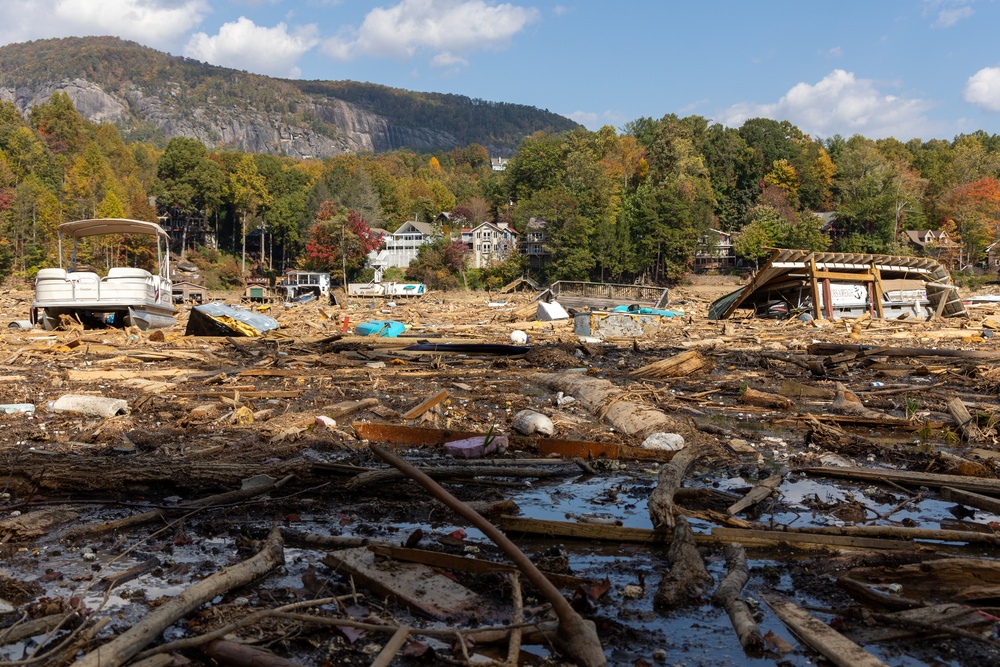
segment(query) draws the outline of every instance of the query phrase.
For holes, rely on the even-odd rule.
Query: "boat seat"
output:
[[[67,277],[67,273],[65,269],[59,268],[44,268],[39,270],[36,276],[36,280],[65,280]]]
[[[107,279],[126,278],[140,278],[145,279],[151,277],[151,273],[143,269],[124,267],[115,267],[108,270]]]

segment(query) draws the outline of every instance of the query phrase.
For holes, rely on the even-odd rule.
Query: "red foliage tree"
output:
[[[310,237],[305,246],[304,268],[336,273],[345,263],[348,277],[363,268],[370,252],[379,248],[382,243],[382,235],[372,230],[360,214],[354,211],[340,212],[332,201],[324,201],[316,217],[316,222],[309,232]]]

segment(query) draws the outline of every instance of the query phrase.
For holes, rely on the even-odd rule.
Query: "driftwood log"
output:
[[[667,611],[696,601],[703,596],[712,580],[697,549],[693,532],[684,517],[678,516],[674,527],[673,538],[668,553],[668,560],[670,564],[670,571],[662,579],[654,598],[654,607],[661,611]]]
[[[239,488],[243,479],[263,474],[279,478],[294,474],[297,479],[319,479],[313,476],[311,462],[301,459],[270,463],[192,461],[151,457],[112,459],[92,456],[84,457],[64,455],[46,456],[26,456],[19,457],[9,468],[0,472],[0,486],[18,493],[29,493],[36,490],[52,492],[71,491],[75,494],[104,492],[113,493],[149,487],[159,491],[165,487],[186,490],[196,490],[226,488]]]
[[[586,408],[601,415],[604,420],[626,435],[641,437],[656,431],[678,432],[686,438],[693,429],[651,405],[625,400],[628,394],[608,380],[583,376],[577,373],[541,373],[534,376],[537,381],[546,386],[574,396]]]
[[[725,609],[745,653],[757,655],[764,650],[764,641],[754,618],[740,593],[749,579],[749,574],[745,551],[742,545],[736,543],[727,545],[724,553],[730,571],[719,585],[713,596],[713,603]]]
[[[669,529],[675,526],[675,516],[678,512],[674,502],[674,496],[681,485],[685,474],[692,464],[704,453],[704,449],[697,445],[691,445],[677,453],[669,462],[661,464],[657,486],[651,494],[648,503],[648,509],[654,528],[659,529],[665,528]]]
[[[275,526],[263,544],[260,552],[248,560],[226,568],[200,581],[149,613],[143,620],[112,640],[91,651],[75,663],[75,667],[118,667],[126,663],[147,645],[161,635],[164,630],[181,618],[218,595],[248,583],[272,570],[283,562],[283,544],[279,530]]]

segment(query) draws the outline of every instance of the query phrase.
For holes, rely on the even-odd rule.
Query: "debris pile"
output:
[[[1000,304],[987,298],[964,304],[968,317],[943,319],[707,318],[709,305],[728,288],[689,286],[671,290],[668,315],[665,302],[603,312],[656,318],[656,326],[638,330],[600,326],[578,333],[572,316],[551,319],[552,305],[525,292],[489,302],[479,295],[430,294],[397,303],[370,297],[239,307],[240,294],[203,306],[184,306],[176,326],[164,329],[4,329],[0,337],[0,423],[5,434],[0,449],[0,663],[51,665],[279,665],[542,664],[556,658],[582,665],[735,664],[756,660],[802,666],[822,658],[836,664],[996,664],[1000,658],[994,597],[1000,574],[1000,355],[993,336]],[[11,324],[22,320],[32,295],[15,291],[0,296],[0,312]],[[391,335],[355,330],[351,323],[400,323]],[[591,299],[582,286],[557,287],[567,299]]]

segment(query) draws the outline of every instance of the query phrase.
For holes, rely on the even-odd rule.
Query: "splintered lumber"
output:
[[[725,609],[744,651],[748,653],[759,654],[764,648],[764,641],[756,622],[746,603],[741,596],[741,591],[749,579],[749,571],[743,546],[737,543],[727,545],[724,552],[729,571],[716,590],[712,599],[713,603]]]
[[[815,343],[808,346],[807,350],[810,355],[824,356],[845,353],[854,353],[866,356],[901,357],[921,357],[925,356],[996,361],[1000,361],[1000,353],[975,350],[922,348],[875,347],[871,346],[828,343]]]
[[[711,369],[712,364],[708,361],[696,350],[687,350],[671,357],[654,362],[631,372],[629,377],[655,379],[687,376]]]
[[[422,564],[409,562],[390,562],[377,560],[375,554],[365,547],[359,547],[331,552],[322,559],[323,563],[339,573],[353,577],[356,582],[381,596],[395,598],[412,609],[436,619],[466,619],[483,611],[484,602],[480,596],[462,585]]]
[[[827,388],[817,387],[785,379],[779,392],[779,394],[785,397],[792,398],[809,398],[827,400],[832,400],[835,396],[835,391]]]
[[[791,410],[794,406],[793,401],[788,398],[783,396],[746,387],[739,396],[738,402],[759,407],[786,410]]]
[[[433,567],[480,574],[497,572],[504,573],[517,573],[517,568],[512,565],[434,551],[385,545],[368,545],[369,549],[378,556],[387,557],[399,561],[419,563]],[[589,580],[579,577],[542,571],[544,575],[557,586],[568,588],[572,588],[585,584]]]
[[[894,582],[901,584],[900,596],[914,600],[927,601],[947,599],[972,605],[992,603],[1000,593],[1000,563],[986,559],[968,558],[943,558],[895,566],[856,568],[848,573],[857,582],[883,584]]]
[[[899,611],[889,614],[871,614],[872,618],[888,626],[878,625],[860,624],[848,633],[851,638],[865,643],[886,642],[893,642],[914,637],[927,638],[934,636],[949,635],[962,635],[971,628],[992,626],[990,618],[974,608],[956,603],[946,603]],[[982,634],[976,638],[982,640]]]
[[[674,496],[681,485],[685,474],[692,464],[705,453],[703,449],[697,445],[691,445],[678,452],[669,462],[661,464],[656,488],[651,492],[648,502],[648,510],[654,528],[674,528],[675,515],[678,514],[674,501]]]
[[[235,463],[206,461],[190,461],[148,456],[124,459],[99,457],[82,457],[67,455],[52,455],[38,458],[21,458],[16,466],[0,473],[0,485],[12,489],[23,489],[61,491],[72,489],[76,492],[107,492],[137,489],[146,486],[161,489],[165,486],[181,489],[217,488],[221,486],[239,487],[243,479],[261,474],[279,477],[294,475],[299,479],[311,479],[312,464],[304,458],[265,464],[246,462]]]
[[[357,411],[370,407],[376,406],[379,402],[377,398],[366,398],[361,400],[340,402],[332,405],[321,408],[320,412],[325,415],[333,419],[337,419]]]
[[[247,584],[283,563],[283,545],[280,532],[276,526],[263,543],[260,552],[248,560],[221,570],[198,582],[149,612],[143,619],[128,630],[88,653],[74,663],[75,667],[119,667],[128,661],[179,619],[221,594]]]
[[[545,478],[563,475],[579,474],[579,470],[575,467],[570,471],[563,471],[543,468],[508,466],[441,466],[430,468],[421,468],[422,472],[434,479],[465,479],[472,480],[478,477],[535,478]],[[365,487],[408,478],[405,474],[397,470],[373,470],[361,473],[350,480],[345,485],[346,490],[355,490]]]
[[[782,532],[798,534],[863,537],[861,538],[894,539],[910,541],[917,540],[929,540],[985,544],[1000,546],[1000,535],[989,532],[922,528],[918,527],[866,525],[846,525],[844,526],[823,526],[804,528],[784,528]]]
[[[771,496],[784,479],[787,469],[782,470],[764,480],[749,491],[743,498],[732,505],[727,509],[727,513],[731,516],[736,514],[745,509],[754,505]]]
[[[662,611],[668,611],[684,605],[698,602],[704,594],[712,580],[697,549],[694,535],[684,516],[677,516],[673,532],[673,538],[668,551],[668,560],[671,569],[661,580],[654,598],[654,607]]]
[[[429,397],[402,415],[402,419],[407,420],[416,419],[435,406],[447,399],[449,395],[448,389],[442,389]]]
[[[369,667],[388,667],[398,652],[406,642],[411,632],[411,628],[405,626],[400,626],[385,645],[376,658]]]
[[[767,594],[761,596],[772,610],[800,639],[839,667],[888,667],[888,665],[790,601],[776,594]]]
[[[996,514],[1000,514],[1000,500],[975,493],[944,486],[940,488],[940,494],[942,498],[947,501],[958,503]]]
[[[159,508],[131,516],[92,525],[82,525],[69,532],[68,537],[73,538],[95,533],[115,531],[153,521],[165,518],[171,513],[188,512],[197,509],[217,505],[225,505],[244,500],[280,489],[295,478],[290,475],[280,480],[275,480],[265,474],[244,481],[241,489],[222,493],[179,504],[172,508]]]
[[[799,470],[814,475],[871,481],[886,481],[914,486],[925,486],[933,488],[947,486],[957,489],[996,496],[1000,495],[1000,480],[996,479],[967,477],[955,475],[915,472],[911,471],[857,467],[830,467],[807,467]]]
[[[981,435],[980,431],[975,421],[960,398],[956,397],[948,401],[946,406],[949,413],[962,433],[965,440],[970,441],[975,441],[980,439]]]
[[[911,551],[915,549],[913,544],[905,540],[821,534],[715,527],[710,534],[695,534],[695,541],[699,544],[725,544],[738,542],[748,547],[777,548],[793,548],[805,550],[825,550],[833,547],[858,550]],[[503,516],[497,524],[506,532],[543,535],[549,537],[554,537],[619,542],[631,542],[648,544],[669,542],[672,538],[672,531],[608,525],[570,522]],[[919,545],[920,550],[935,551],[934,547],[930,545]]]
[[[548,601],[559,621],[556,639],[557,646],[581,667],[606,667],[607,662],[593,622],[584,620],[572,607],[559,591],[518,547],[492,524],[464,503],[453,496],[411,464],[376,445],[371,445],[371,451],[384,461],[404,472],[432,495],[471,523],[506,553],[525,576]]]
[[[20,622],[0,630],[0,647],[15,643],[27,638],[48,633],[58,628],[73,628],[80,624],[81,617],[75,614],[58,613],[49,615],[36,619]]]
[[[53,507],[7,517],[0,519],[0,543],[10,541],[14,542],[31,540],[42,536],[60,526],[74,521],[79,518],[79,514],[64,507]]]
[[[654,431],[682,432],[686,427],[662,411],[651,406],[626,400],[624,392],[608,380],[564,372],[565,373],[542,373],[534,375],[534,379],[542,384],[571,395],[578,399],[583,406],[595,413],[626,435],[635,436],[645,435]]]

